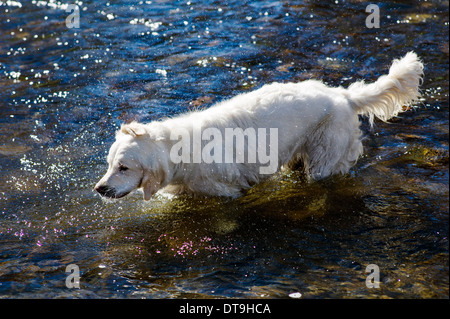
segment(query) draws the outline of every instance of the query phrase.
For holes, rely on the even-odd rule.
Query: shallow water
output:
[[[314,2],[172,1],[80,1],[80,28],[68,29],[64,21],[69,14],[60,1],[0,1],[0,298],[234,298],[287,298],[300,291],[302,298],[448,298],[448,123],[448,1],[402,1],[380,2],[381,28],[365,28],[366,3],[357,1]],[[374,80],[386,72],[391,60],[413,49],[426,63],[422,105],[387,123],[377,122],[373,130],[363,123],[365,154],[348,175],[310,184],[297,172],[284,172],[257,186],[239,199],[202,198],[158,196],[146,203],[138,192],[120,201],[102,201],[91,189],[106,170],[106,154],[121,123],[136,120],[145,122],[202,107],[274,81],[298,81],[316,77],[332,85],[347,85],[358,79]],[[80,289],[66,288],[66,266],[76,264],[81,271]],[[380,288],[368,289],[365,284],[368,264],[376,264],[380,270]]]

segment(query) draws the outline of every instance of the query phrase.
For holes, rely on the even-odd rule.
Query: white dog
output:
[[[367,115],[372,125],[375,116],[385,122],[402,111],[404,106],[411,106],[420,97],[419,88],[423,73],[423,65],[415,53],[409,52],[401,60],[394,60],[388,75],[381,76],[375,83],[356,82],[347,88],[331,88],[316,80],[310,80],[299,83],[273,83],[251,92],[242,94],[201,111],[193,111],[180,116],[146,124],[132,123],[123,126],[116,134],[116,140],[111,148],[107,159],[109,167],[107,173],[95,186],[95,190],[103,196],[111,198],[121,198],[137,188],[143,188],[144,199],[148,200],[159,190],[175,193],[187,192],[223,196],[236,196],[279,168],[292,168],[300,163],[309,177],[316,180],[336,174],[346,174],[363,152],[359,115]]]

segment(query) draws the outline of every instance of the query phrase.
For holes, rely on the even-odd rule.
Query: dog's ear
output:
[[[153,195],[155,194],[159,187],[158,183],[154,183],[148,182],[144,184],[143,185],[143,197],[145,201],[146,201],[150,200]]]
[[[144,177],[142,181],[141,186],[143,189],[143,196],[144,200],[148,201],[160,188],[165,176],[163,172],[160,172],[156,173],[148,171],[144,172]]]
[[[147,134],[147,131],[145,125],[137,122],[130,122],[132,123],[122,125],[121,128],[121,132],[131,135],[134,137],[141,136]]]

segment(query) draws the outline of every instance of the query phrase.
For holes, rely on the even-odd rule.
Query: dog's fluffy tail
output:
[[[359,114],[368,116],[371,126],[375,115],[379,120],[386,121],[395,116],[402,111],[404,106],[411,106],[420,98],[419,85],[421,84],[423,73],[423,64],[414,52],[409,52],[402,58],[398,60],[394,60],[388,74],[382,76],[374,83],[370,84],[366,84],[362,81],[354,83],[347,88],[347,95],[355,111]]]

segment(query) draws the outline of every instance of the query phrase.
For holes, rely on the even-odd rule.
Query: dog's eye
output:
[[[125,166],[121,164],[119,166],[119,171],[124,171],[128,170],[128,167]]]

